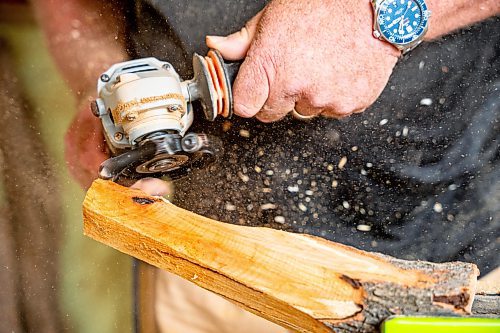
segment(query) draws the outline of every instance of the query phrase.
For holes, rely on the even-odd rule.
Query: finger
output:
[[[271,92],[269,97],[260,111],[256,114],[256,118],[260,121],[265,122],[271,122],[279,120],[286,116],[290,112],[294,109],[295,103],[294,99],[291,96],[285,95],[281,89],[282,85],[278,84],[275,84],[275,89],[278,90],[276,93]]]
[[[337,98],[330,92],[315,90],[313,90],[308,93],[303,95],[297,102],[295,106],[296,112],[301,116],[308,117],[320,115],[325,117],[338,119],[346,117],[355,112],[362,112],[366,107],[359,103],[356,98]]]
[[[168,182],[155,178],[145,178],[138,181],[131,186],[131,188],[139,189],[150,195],[161,196],[173,195],[173,188],[172,183]]]
[[[269,84],[272,80],[269,76],[269,72],[264,69],[268,65],[264,63],[256,57],[247,57],[245,61],[242,64],[233,86],[234,114],[247,118],[255,116],[262,108],[268,98],[269,90]]]
[[[297,113],[301,116],[305,117],[309,117],[318,115],[324,112],[326,108],[322,107],[315,107],[310,104],[307,100],[301,99],[295,104],[295,109]]]
[[[241,30],[227,36],[206,36],[206,43],[208,47],[219,50],[222,56],[228,60],[240,60],[245,57],[257,30],[257,26],[264,10],[262,10],[246,23],[246,25]]]
[[[333,107],[325,107],[327,108],[322,108],[320,113],[317,113],[325,117],[330,118],[339,119],[347,117],[355,113],[361,113],[365,111],[366,107]]]
[[[277,113],[267,113],[259,112],[255,117],[255,118],[264,123],[268,123],[277,121],[285,117],[288,113],[292,111],[291,109],[290,111]]]

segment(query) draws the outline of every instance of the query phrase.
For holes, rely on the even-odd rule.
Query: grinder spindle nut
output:
[[[203,142],[199,136],[198,134],[193,133],[189,133],[182,139],[181,144],[184,151],[191,153],[200,150],[203,146]]]

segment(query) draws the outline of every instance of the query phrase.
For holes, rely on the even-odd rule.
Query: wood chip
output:
[[[343,169],[347,162],[347,156],[346,158],[345,156],[341,158],[338,164],[338,168],[341,169]]]
[[[261,211],[262,210],[268,210],[275,209],[277,208],[275,204],[269,203],[267,203],[260,206]]]
[[[433,102],[432,99],[428,98],[425,98],[420,101],[420,105],[425,106],[431,106]]]
[[[243,172],[238,172],[237,174],[240,179],[244,182],[245,182],[245,183],[249,181],[249,179],[248,175],[241,173]]]
[[[355,228],[360,231],[367,232],[371,230],[371,226],[364,224],[360,224]]]
[[[236,206],[230,203],[226,203],[225,208],[225,210],[230,211],[234,211],[236,210]]]
[[[285,222],[285,218],[282,216],[276,216],[275,215],[274,220],[277,223],[284,224]]]
[[[232,125],[233,124],[229,121],[224,121],[222,125],[222,128],[223,132],[228,132],[230,129]]]
[[[239,135],[243,137],[248,138],[250,137],[250,132],[248,130],[242,129],[239,131]]]

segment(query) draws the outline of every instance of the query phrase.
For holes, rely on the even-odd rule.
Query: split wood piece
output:
[[[476,265],[458,262],[440,264],[418,261],[406,261],[375,253],[370,253],[312,236],[292,233],[267,228],[238,226],[212,220],[182,209],[160,198],[149,196],[138,190],[126,188],[108,181],[96,180],[89,190],[84,202],[84,231],[86,235],[160,268],[174,273],[222,296],[256,314],[292,330],[303,332],[365,332],[376,332],[381,321],[393,314],[466,314],[470,312],[475,292],[478,270]]]

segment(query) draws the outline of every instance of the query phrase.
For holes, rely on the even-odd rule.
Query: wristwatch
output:
[[[371,0],[374,12],[373,33],[374,37],[388,42],[403,52],[403,54],[411,50],[421,43],[428,29],[428,21],[431,14],[424,0]]]

